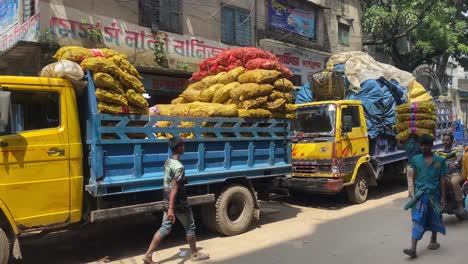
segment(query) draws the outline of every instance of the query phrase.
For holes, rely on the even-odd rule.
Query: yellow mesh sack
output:
[[[129,104],[142,108],[148,108],[149,105],[147,101],[142,95],[135,92],[135,90],[131,89],[130,89],[126,91],[126,97],[129,103]]]
[[[158,108],[160,117],[161,116],[188,116],[190,104],[179,104],[175,105],[169,104],[159,104],[155,106]]]
[[[131,75],[125,72],[121,71],[120,80],[123,85],[126,89],[133,89],[138,93],[145,93],[146,91],[142,83],[138,78]]]
[[[141,79],[141,76],[135,67],[128,61],[126,56],[122,54],[120,54],[112,57],[112,58],[114,62],[120,69],[133,76],[139,79]]]
[[[247,71],[246,72],[242,74],[238,77],[238,81],[241,83],[271,83],[278,79],[281,75],[280,71],[272,70],[257,69],[253,70]]]
[[[236,81],[240,75],[244,73],[245,73],[246,69],[245,68],[240,66],[241,67],[237,67],[229,71],[228,73],[235,78]]]
[[[69,60],[77,63],[81,63],[85,59],[93,57],[93,53],[89,49],[81,47],[75,46],[66,46],[68,47],[63,47],[58,50],[54,56],[57,60]]]
[[[224,84],[215,84],[204,90],[200,93],[199,101],[204,102],[211,102],[213,98],[216,91],[224,86]]]
[[[242,118],[268,118],[271,116],[271,112],[267,110],[263,109],[248,109],[250,110],[244,109],[239,109],[239,117]]]
[[[200,81],[198,82],[196,82],[189,85],[186,89],[191,89],[200,91],[205,89],[208,88],[206,84],[204,82]]]
[[[110,75],[106,73],[95,73],[93,77],[95,86],[107,89],[112,90],[119,93],[124,93],[124,90],[120,83]]]
[[[103,57],[91,57],[93,58],[88,58],[84,60],[81,62],[81,66],[85,71],[89,69],[96,73],[100,72],[109,74],[115,77],[119,77],[123,74],[126,74],[112,61],[114,60],[107,59]]]
[[[171,103],[172,104],[181,104],[190,103],[183,98],[184,97],[179,97],[177,98],[172,100]]]
[[[236,105],[226,105],[222,104],[210,103],[195,102],[190,104],[189,116],[198,117],[234,117],[238,116],[238,110]]]
[[[236,81],[237,78],[229,73],[230,72],[221,72],[217,74],[216,77],[218,79],[217,83],[220,84],[228,84]]]
[[[396,116],[397,122],[404,122],[410,120],[432,120],[436,121],[437,120],[437,116],[435,114],[421,113],[422,114],[416,113],[418,114],[410,113],[405,113],[401,114],[397,114]]]
[[[263,96],[265,97],[259,97],[247,100],[244,101],[238,104],[238,108],[241,109],[253,109],[262,108],[264,105],[268,100],[268,96]]]
[[[396,139],[400,141],[406,141],[412,135],[422,136],[423,135],[433,135],[433,131],[428,129],[420,128],[414,128],[416,129],[409,128],[397,134]]]
[[[257,97],[266,96],[270,95],[273,89],[273,85],[265,84],[261,85],[254,83],[247,83],[239,86],[235,89],[231,89],[230,95],[231,99],[237,100],[238,101],[242,101]]]
[[[125,108],[123,106],[117,105],[108,104],[103,102],[98,102],[98,110],[100,113],[115,114],[121,114],[125,112]]]
[[[293,99],[293,97],[290,92],[285,92],[274,90],[270,96],[269,99],[271,101],[273,101],[277,99],[285,99],[287,103],[292,103]]]
[[[284,106],[286,102],[286,100],[281,98],[269,103],[268,101],[267,105],[267,109],[272,112],[285,111],[285,107]]]
[[[189,88],[188,88],[179,96],[182,97],[185,101],[190,102],[194,102],[199,100],[200,96],[202,91],[201,90],[197,90]]]
[[[118,55],[118,52],[107,48],[101,49],[89,49],[77,46],[67,46],[59,49],[54,56],[57,60],[70,60],[80,64],[83,60],[94,57],[100,57],[109,58],[113,56]],[[97,56],[95,53],[102,53]]]
[[[209,87],[213,85],[218,83],[218,76],[216,75],[212,76],[208,76],[202,79],[200,82],[206,86],[204,87]]]
[[[225,103],[230,97],[230,92],[233,88],[234,89],[240,85],[240,83],[236,82],[232,82],[216,90],[213,97],[212,102],[215,103]]]
[[[395,108],[395,112],[398,113],[434,113],[435,109],[435,104],[431,101],[427,101],[423,102],[419,102],[409,103],[402,104],[396,107]]]
[[[128,102],[124,95],[113,91],[100,88],[97,88],[95,92],[96,97],[99,102],[103,102],[115,105],[123,106],[127,106]]]
[[[401,132],[407,129],[412,127],[423,128],[431,130],[435,128],[436,126],[436,122],[433,120],[418,120],[414,122],[410,121],[404,122],[398,122],[396,125],[397,132]]]
[[[276,80],[274,83],[274,89],[280,91],[284,92],[285,91],[287,92],[291,92],[295,90],[294,85],[291,81],[285,78],[283,78]]]

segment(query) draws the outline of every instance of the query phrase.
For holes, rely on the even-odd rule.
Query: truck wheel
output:
[[[10,256],[10,243],[8,238],[6,234],[3,230],[4,229],[0,228],[0,264],[7,264]]]
[[[203,225],[206,229],[212,232],[218,232],[216,226],[217,226],[216,221],[216,210],[214,205],[212,204],[206,204],[201,207],[201,217]]]
[[[355,180],[355,183],[352,185],[347,187],[346,189],[348,200],[356,204],[360,204],[365,202],[367,200],[368,192],[368,183],[367,179],[363,173],[362,170],[359,170]]]
[[[238,185],[234,185],[224,190],[218,198],[215,206],[216,208],[215,214],[216,216],[216,227],[217,231],[225,235],[236,235],[247,231],[253,219],[254,207],[254,200],[250,191],[245,187]]]

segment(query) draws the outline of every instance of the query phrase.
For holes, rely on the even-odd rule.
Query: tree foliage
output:
[[[468,54],[468,1],[464,0],[363,0],[362,4],[363,12],[363,30],[368,34],[368,38],[364,41],[364,45],[376,46],[384,50],[390,56],[397,67],[412,72],[418,65],[427,63],[435,66],[437,73],[443,75],[450,55],[465,64],[466,60],[464,56]]]

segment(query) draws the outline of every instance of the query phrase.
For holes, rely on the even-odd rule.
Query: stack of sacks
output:
[[[431,101],[427,101],[421,102],[408,103],[400,105],[395,108],[397,121],[396,127],[398,134],[395,138],[400,141],[405,141],[409,138],[414,135],[419,136],[426,134],[436,136],[433,135],[436,124],[437,117],[435,111],[435,104]]]
[[[208,76],[199,81],[192,84],[177,98],[171,104],[181,105],[196,102],[219,104],[229,107],[235,106],[238,110],[238,116],[244,118],[293,118],[293,114],[295,107],[292,103],[294,86],[288,79],[282,78],[280,71],[258,69],[246,71],[244,67],[237,67],[227,72],[222,72],[212,76]],[[213,116],[226,117],[221,111],[213,113]],[[168,115],[175,116],[179,116],[181,112],[169,112]],[[190,114],[185,114],[182,116],[195,116]],[[165,105],[158,105],[159,109]]]
[[[211,58],[206,59],[202,62],[199,65],[200,70],[194,73],[189,81],[194,82],[199,81],[206,77],[206,76],[215,75],[221,72],[228,72],[233,69],[241,66],[248,70],[258,69],[275,70],[280,71],[285,79],[294,76],[288,68],[281,64],[277,57],[271,53],[257,48],[247,47],[242,48],[228,49]]]
[[[126,56],[118,53],[110,49],[88,49],[80,47],[75,47],[64,47],[58,50],[55,56],[58,60],[68,59],[80,64],[83,69],[93,71],[94,75],[93,77],[96,88],[96,97],[98,101],[98,109],[100,113],[119,114],[148,114],[148,103],[142,94],[146,92],[141,80],[141,76],[133,65],[128,61]]]

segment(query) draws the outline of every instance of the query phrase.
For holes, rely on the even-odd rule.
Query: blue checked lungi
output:
[[[426,231],[438,232],[444,235],[446,234],[446,230],[443,222],[442,215],[439,210],[435,210],[434,208],[438,207],[438,204],[434,205],[433,206],[433,202],[440,201],[440,195],[431,195],[432,197],[425,193],[421,195],[412,208],[412,220],[413,224],[412,231],[412,237],[417,240],[420,240]]]

